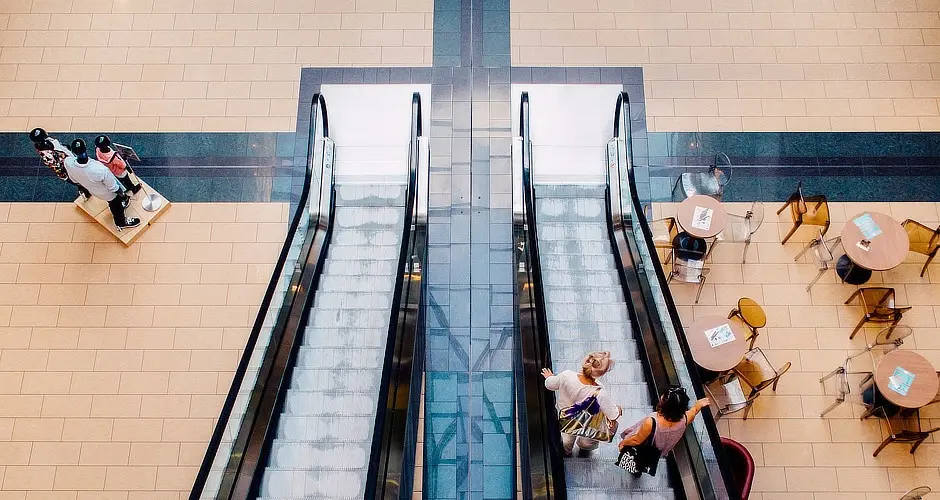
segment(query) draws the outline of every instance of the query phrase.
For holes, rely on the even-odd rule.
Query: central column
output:
[[[424,470],[424,499],[509,499],[515,496],[515,450],[512,370],[513,356],[513,301],[512,246],[509,0],[435,0],[432,80],[428,282]]]

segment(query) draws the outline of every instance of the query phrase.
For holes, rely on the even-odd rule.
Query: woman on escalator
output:
[[[670,452],[679,442],[685,431],[700,411],[710,403],[708,398],[699,399],[689,410],[690,399],[683,387],[671,386],[661,393],[655,412],[629,427],[622,432],[619,447],[621,451],[621,457],[618,462],[622,461],[625,454],[630,453],[631,471],[636,478],[644,471],[651,476],[655,475],[659,459]]]
[[[567,369],[556,376],[548,367],[542,370],[546,388],[557,393],[556,401],[562,433],[561,435],[565,456],[571,457],[575,443],[581,452],[588,452],[598,448],[600,441],[610,441],[616,432],[617,420],[622,415],[622,408],[611,401],[608,391],[596,380],[613,368],[614,362],[607,350],[589,353],[583,360],[580,374]]]

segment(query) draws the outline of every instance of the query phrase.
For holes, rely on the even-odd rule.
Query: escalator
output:
[[[629,101],[625,93],[619,96],[615,113],[614,137],[608,145],[607,183],[594,185],[573,177],[570,183],[537,184],[532,173],[536,168],[531,137],[528,93],[523,92],[520,109],[520,137],[514,145],[514,232],[517,248],[518,355],[516,369],[523,499],[687,498],[728,499],[717,431],[710,414],[699,417],[672,454],[662,459],[655,477],[645,475],[637,479],[613,465],[619,452],[614,444],[603,445],[596,451],[564,458],[559,436],[554,396],[544,388],[540,368],[571,369],[589,352],[608,349],[617,364],[602,380],[613,401],[624,407],[621,429],[651,413],[659,391],[672,384],[684,385],[692,396],[703,393],[687,352],[672,349],[664,324],[673,327],[677,316],[664,317],[661,311],[668,305],[661,289],[649,285],[663,276],[650,268],[656,254],[644,249],[643,224],[633,186],[629,131]]]
[[[282,254],[192,491],[190,499],[411,498],[418,419],[419,382],[423,365],[423,320],[420,305],[424,290],[421,275],[426,253],[426,178],[418,172],[424,167],[420,94],[412,95],[411,136],[406,177],[396,183],[372,178],[335,182],[334,143],[330,140],[325,98],[317,93],[311,106],[308,163],[304,189]]]

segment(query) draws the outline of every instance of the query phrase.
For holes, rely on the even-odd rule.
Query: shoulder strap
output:
[[[644,441],[644,445],[652,445],[656,431],[656,416],[651,416],[650,418],[652,422],[652,427],[648,436]]]

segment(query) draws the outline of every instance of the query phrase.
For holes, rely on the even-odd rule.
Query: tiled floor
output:
[[[185,498],[188,494],[244,344],[286,232],[287,204],[176,204],[131,247],[127,249],[70,204],[0,204],[0,482],[0,499],[9,500],[32,498],[92,499]]]
[[[940,442],[930,441],[922,445],[913,457],[904,444],[892,444],[875,459],[870,455],[883,437],[877,420],[860,421],[861,406],[848,401],[822,419],[818,415],[833,399],[822,394],[818,378],[838,366],[849,353],[860,352],[867,340],[860,334],[852,342],[847,339],[862,313],[857,305],[842,305],[856,287],[840,283],[831,271],[807,293],[805,287],[818,270],[811,261],[797,263],[792,260],[812,237],[812,228],[801,228],[785,246],[778,243],[790,228],[788,212],[776,217],[777,203],[765,204],[766,220],[754,237],[747,264],[740,265],[742,244],[720,243],[707,266],[711,269],[699,305],[693,305],[695,285],[673,284],[671,288],[685,325],[706,314],[727,314],[741,296],[749,296],[763,304],[769,321],[757,343],[777,365],[791,360],[793,367],[780,381],[776,395],[768,390],[757,399],[751,416],[745,421],[732,415],[718,422],[722,433],[747,445],[758,465],[752,500],[810,499],[821,500],[839,499],[896,500],[906,489],[924,484],[940,490]],[[915,349],[940,368],[940,305],[940,268],[932,267],[923,279],[918,276],[925,258],[912,253],[903,264],[894,270],[875,273],[870,285],[895,287],[899,302],[914,305],[901,322],[914,328],[914,335],[905,341],[904,349]],[[847,218],[866,210],[888,213],[899,221],[911,217],[934,227],[940,222],[940,203],[831,203],[833,222],[827,236],[838,236]],[[675,215],[675,204],[658,204],[653,208],[657,217]],[[728,211],[743,213],[749,204],[727,204]],[[928,416],[940,418],[940,410],[932,409]],[[878,328],[867,329],[869,342]]]
[[[430,66],[433,0],[148,0],[5,0],[0,3],[0,119],[0,131],[22,131],[38,125],[56,131],[294,131],[299,84],[301,66]]]
[[[512,63],[527,66],[643,66],[647,89],[647,109],[650,131],[860,131],[940,131],[938,108],[940,65],[940,18],[936,2],[917,0],[552,0],[516,0],[512,2]]]

